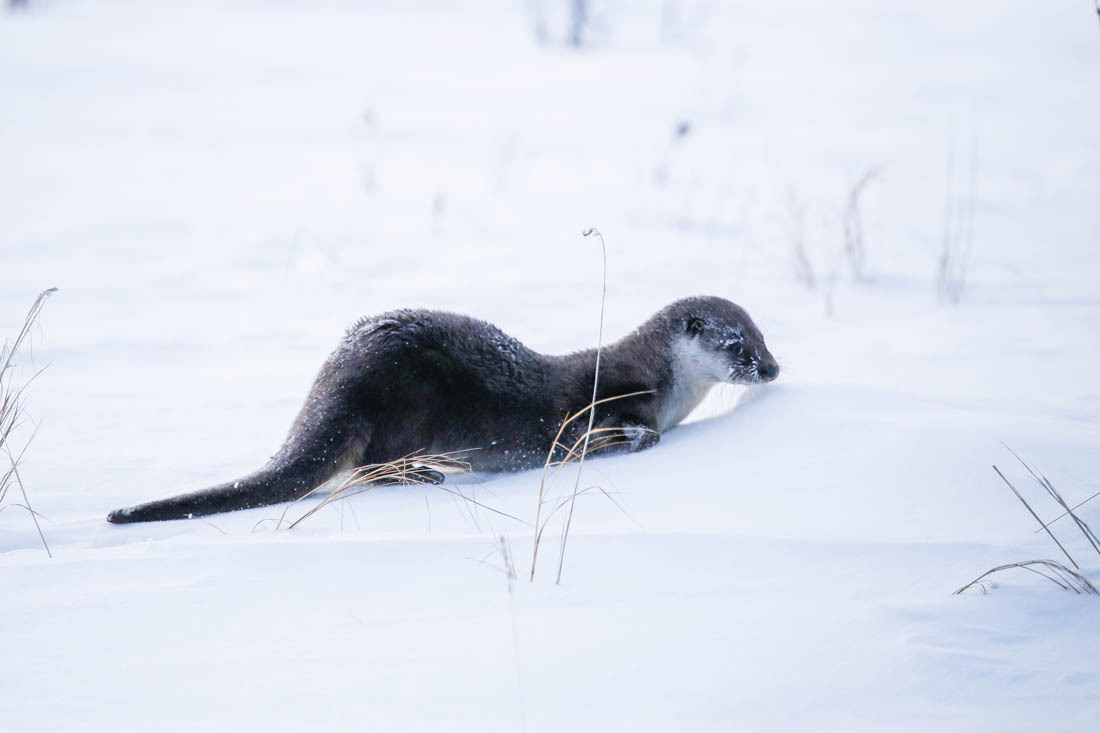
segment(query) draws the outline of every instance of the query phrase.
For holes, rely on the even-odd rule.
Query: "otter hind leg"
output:
[[[446,477],[442,472],[426,466],[414,466],[397,475],[384,476],[373,482],[373,486],[404,485],[416,485],[423,484],[438,485],[444,483]]]
[[[418,466],[413,469],[413,474],[418,480],[413,481],[413,483],[419,483],[440,484],[444,483],[445,475],[440,471],[424,466]]]

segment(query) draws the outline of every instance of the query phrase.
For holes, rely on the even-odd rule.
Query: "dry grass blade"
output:
[[[503,533],[498,536],[498,541],[497,550],[501,556],[502,564],[502,569],[508,580],[509,593],[511,591],[513,582],[517,579],[509,538]]]
[[[18,503],[11,503],[0,506],[0,513],[2,513],[8,509],[13,508],[18,508],[28,512],[43,520],[50,521],[46,516],[34,510],[26,505]]]
[[[1078,509],[1085,504],[1100,496],[1100,492],[1097,492],[1072,507],[1074,511]],[[1045,526],[1049,526],[1071,514],[1068,510],[1047,522]],[[1033,531],[1036,533],[1043,531],[1043,526]]]
[[[1060,494],[1045,475],[1040,474],[1040,482],[1044,487],[1056,501],[1072,519],[1097,553],[1100,554],[1100,538],[1097,537],[1088,524],[1075,513],[1073,509],[1069,507]]]
[[[6,344],[0,352],[0,361],[4,362],[0,369],[0,378],[5,377],[12,364],[12,359],[26,337],[40,313],[46,299],[58,290],[55,288],[50,288],[40,293],[28,313],[21,329],[16,338],[10,346]]]
[[[441,454],[427,454],[413,453],[387,463],[367,465],[354,470],[319,502],[294,521],[287,523],[288,529],[292,529],[325,507],[381,486],[397,484],[426,484],[459,498],[466,503],[529,526],[528,522],[487,505],[457,490],[435,483],[424,476],[424,471],[437,471],[443,473],[469,472],[470,464],[458,456],[470,452],[465,450]],[[276,523],[276,529],[281,528],[290,509],[299,502],[320,492],[323,487],[316,487],[287,506]]]
[[[30,515],[48,556],[52,559],[52,554],[38,520],[39,513],[32,508],[22,479],[18,469],[19,463],[22,457],[23,453],[17,458],[12,455],[9,448],[5,444],[4,449],[8,456],[11,466],[11,473],[14,477],[16,484],[19,488],[23,498],[23,504],[19,506],[25,506]]]
[[[1006,445],[1004,447],[1012,454],[1029,473],[1036,482],[1045,489],[1052,499],[1062,507],[1064,511],[1063,516],[1069,515],[1096,552],[1100,555],[1100,541],[1090,528],[1088,524],[1078,517],[1065,501],[1061,495],[1045,475],[1039,474],[1014,451]]]
[[[1064,589],[1071,590],[1077,594],[1100,595],[1100,591],[1086,578],[1080,574],[1055,561],[1049,560],[1036,560],[1024,562],[1008,564],[996,567],[984,573],[974,580],[955,591],[954,594],[961,594],[972,587],[977,586],[984,589],[982,581],[992,574],[1009,569],[1017,568],[1027,570],[1043,577]],[[1052,574],[1043,573],[1039,568],[1043,568]]]
[[[432,484],[435,488],[454,495],[465,502],[486,510],[529,527],[534,526],[530,523],[520,518],[492,507],[464,494],[460,491],[451,489],[442,485]]]
[[[1016,488],[1012,485],[999,469],[994,464],[993,469],[1001,478],[1023,504],[1041,526],[1058,546],[1073,565],[1076,570],[1081,568],[1073,559],[1054,535],[1047,525],[1042,521]]]
[[[194,517],[194,519],[197,519],[202,522],[213,528],[219,532],[223,535],[229,534],[223,529],[217,525],[210,521],[202,517]]]
[[[546,516],[547,520],[563,508],[568,506],[573,497],[571,491],[570,493],[548,499],[547,504],[552,505]],[[610,494],[598,486],[590,486],[578,491],[577,496],[579,497],[598,492],[602,494],[610,500],[626,514],[614,499],[612,499]]]

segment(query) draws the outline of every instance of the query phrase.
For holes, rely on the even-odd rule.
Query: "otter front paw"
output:
[[[646,426],[635,424],[625,424],[620,428],[624,437],[628,442],[626,449],[631,452],[636,452],[654,446],[660,439],[660,432]]]

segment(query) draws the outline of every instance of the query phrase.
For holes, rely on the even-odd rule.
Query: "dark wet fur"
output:
[[[284,445],[263,468],[243,478],[200,491],[112,512],[107,521],[118,523],[176,519],[268,505],[297,499],[345,468],[387,462],[415,452],[432,453],[462,451],[475,471],[513,471],[541,466],[564,417],[583,409],[591,399],[596,353],[594,349],[561,356],[540,355],[486,322],[453,313],[402,309],[362,320],[349,330],[322,367]],[[652,390],[650,394],[613,401],[597,408],[596,423],[605,427],[649,428],[653,437],[633,444],[634,450],[656,443],[657,417],[674,378],[669,352],[674,338],[688,332],[698,320],[715,327],[691,338],[702,338],[734,325],[759,342],[752,353],[775,364],[755,326],[744,310],[724,299],[699,297],[677,301],[656,314],[634,332],[602,350],[598,398]],[[566,438],[569,443],[584,431],[587,420],[577,420]]]

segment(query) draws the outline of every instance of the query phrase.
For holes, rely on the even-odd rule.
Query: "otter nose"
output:
[[[760,377],[765,380],[768,381],[774,380],[778,375],[779,369],[778,365],[774,363],[760,364],[757,370]]]

